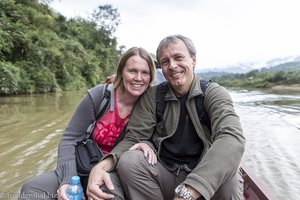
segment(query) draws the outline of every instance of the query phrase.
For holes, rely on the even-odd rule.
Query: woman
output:
[[[109,153],[113,147],[115,141],[118,136],[129,120],[132,109],[141,94],[142,95],[151,84],[154,78],[155,72],[154,64],[148,52],[142,48],[134,47],[125,52],[120,60],[118,65],[116,77],[113,84],[108,86],[108,89],[111,93],[111,98],[110,105],[107,110],[97,122],[94,130],[92,136],[104,154]],[[65,130],[60,142],[58,150],[57,166],[55,170],[32,178],[23,185],[21,191],[21,199],[50,199],[68,200],[65,194],[71,177],[77,174],[75,156],[75,145],[85,137],[87,127],[94,121],[99,109],[101,102],[99,99],[99,90],[104,90],[104,85],[101,84],[89,90],[87,95],[82,99]]]

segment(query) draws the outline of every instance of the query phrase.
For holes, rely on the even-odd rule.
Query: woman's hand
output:
[[[139,150],[143,151],[145,157],[148,158],[148,163],[152,165],[155,165],[157,162],[157,158],[156,154],[153,150],[148,144],[144,143],[138,143],[134,145],[129,149],[132,150]]]
[[[114,198],[114,195],[103,192],[100,188],[100,186],[105,185],[109,190],[113,190],[115,188],[114,187],[110,178],[109,173],[106,172],[113,166],[113,159],[111,158],[107,158],[92,168],[91,172],[90,173],[87,188],[87,196],[93,199],[93,200],[112,199]]]
[[[65,184],[61,186],[57,191],[57,199],[60,200],[68,200],[67,196],[66,195],[66,190],[69,185],[70,184]]]

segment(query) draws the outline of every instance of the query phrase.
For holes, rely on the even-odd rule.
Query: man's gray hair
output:
[[[164,38],[160,43],[157,49],[156,54],[157,61],[160,66],[160,59],[161,49],[166,47],[170,44],[172,43],[176,43],[178,39],[183,41],[187,48],[190,55],[191,56],[196,56],[196,49],[192,41],[188,38],[182,35],[176,34],[178,35],[171,35]]]

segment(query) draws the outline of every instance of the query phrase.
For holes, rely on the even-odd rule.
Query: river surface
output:
[[[0,97],[0,199],[17,199],[21,185],[28,178],[55,168],[57,155],[57,146],[64,129],[81,98],[86,93],[83,91],[75,91],[49,94],[11,97]],[[264,91],[230,90],[231,95],[235,103],[235,108],[240,117],[244,131],[244,134],[247,139],[246,148],[243,161],[253,172],[279,200],[283,199],[292,200],[300,199],[300,94],[275,94]]]

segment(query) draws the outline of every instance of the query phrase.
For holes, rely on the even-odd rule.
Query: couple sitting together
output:
[[[180,35],[172,35],[163,39],[158,46],[156,53],[157,61],[167,82],[152,86],[155,74],[155,65],[149,53],[142,48],[133,47],[124,53],[119,62],[115,78],[112,84],[108,86],[111,96],[110,104],[103,115],[96,123],[92,136],[105,155],[101,161],[92,168],[85,188],[85,195],[90,199],[168,200],[222,199],[235,200],[243,199],[243,180],[239,171],[239,167],[245,146],[245,140],[239,118],[234,109],[233,102],[227,90],[218,84],[207,81],[203,88],[200,78],[195,76],[196,56],[196,50],[192,41],[187,37]],[[102,99],[97,91],[102,90],[106,84],[101,84],[89,90],[81,101],[66,128],[59,143],[57,165],[55,170],[29,179],[21,188],[22,199],[26,199],[26,194],[40,193],[53,194],[60,200],[66,200],[66,191],[71,177],[77,175],[75,151],[76,144],[84,138],[86,129],[96,118]],[[124,128],[126,128],[124,139],[114,147],[115,140]],[[158,106],[163,106],[163,113],[157,114]],[[199,116],[207,115],[208,124]],[[157,101],[157,96],[162,94],[162,102]],[[199,113],[198,104],[203,104],[201,113]],[[202,103],[197,100],[202,96]]]

